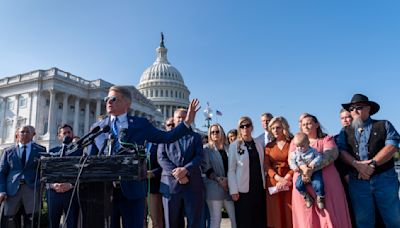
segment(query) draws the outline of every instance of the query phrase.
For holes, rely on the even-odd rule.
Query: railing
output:
[[[0,79],[0,86],[5,85],[9,85],[15,83],[31,80],[37,79],[37,80],[42,77],[44,78],[51,77],[60,77],[68,79],[87,87],[92,88],[101,88],[108,87],[112,86],[112,84],[100,79],[89,81],[65,71],[63,71],[57,68],[52,68],[48,70],[39,70],[33,71],[26,73]]]

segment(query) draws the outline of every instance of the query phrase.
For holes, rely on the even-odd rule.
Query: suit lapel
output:
[[[18,161],[20,166],[22,167],[22,164],[21,159],[19,155],[19,150],[18,143],[14,148],[14,153],[11,153],[10,155],[10,159],[16,161]]]

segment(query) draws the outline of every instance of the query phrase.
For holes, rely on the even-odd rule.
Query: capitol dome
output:
[[[176,108],[187,108],[189,103],[189,98],[190,92],[184,83],[182,76],[178,70],[168,62],[167,55],[168,50],[164,45],[164,37],[161,33],[161,39],[160,46],[156,49],[157,57],[154,63],[142,73],[139,84],[137,87],[141,93],[154,103],[154,104],[163,114],[165,119],[172,116]]]

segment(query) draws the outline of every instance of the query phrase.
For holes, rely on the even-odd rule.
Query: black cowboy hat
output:
[[[359,103],[365,103],[369,105],[370,107],[370,115],[373,115],[379,111],[380,107],[376,102],[372,101],[369,100],[368,97],[362,94],[354,94],[352,98],[350,103],[344,104],[342,104],[342,107],[348,111],[351,105]]]

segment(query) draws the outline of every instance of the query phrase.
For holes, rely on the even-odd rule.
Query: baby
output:
[[[302,168],[307,167],[313,169],[320,164],[322,159],[322,155],[318,151],[313,148],[309,146],[309,140],[307,135],[303,133],[298,133],[294,136],[293,141],[296,147],[296,150],[292,152],[289,161],[290,168],[296,172],[298,172],[302,175],[297,178],[295,187],[304,197],[306,203],[306,207],[309,208],[313,205],[313,199],[307,191],[305,185],[311,181],[312,186],[317,196],[317,205],[319,209],[323,209],[325,206],[324,200],[325,196],[324,188],[324,184],[321,170],[314,171],[310,179],[302,173]]]

